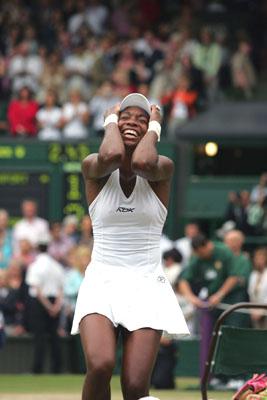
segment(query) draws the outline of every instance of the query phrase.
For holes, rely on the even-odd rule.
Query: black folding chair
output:
[[[210,344],[208,357],[203,376],[201,380],[201,386],[202,400],[208,400],[208,384],[211,373],[216,374],[235,375],[240,374],[267,373],[267,330],[263,330],[250,328],[241,328],[223,325],[225,318],[233,312],[239,309],[254,309],[259,308],[267,310],[267,304],[260,304],[243,302],[231,306],[220,315],[215,324],[212,339]]]

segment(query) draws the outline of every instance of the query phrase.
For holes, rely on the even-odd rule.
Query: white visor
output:
[[[147,112],[150,117],[151,113],[151,106],[147,98],[143,95],[139,93],[132,93],[128,95],[122,100],[120,107],[120,111],[122,111],[129,107],[138,107],[142,109]]]

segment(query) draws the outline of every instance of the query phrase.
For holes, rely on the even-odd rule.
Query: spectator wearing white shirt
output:
[[[59,141],[61,138],[60,124],[61,116],[61,109],[57,105],[57,98],[56,93],[53,89],[49,89],[46,94],[44,106],[37,112],[36,117],[38,125],[40,129],[38,133],[38,138],[41,140]]]
[[[181,262],[183,269],[187,265],[192,254],[192,248],[191,244],[192,238],[196,236],[200,233],[200,229],[197,223],[193,222],[188,222],[185,226],[184,230],[185,236],[179,239],[174,242],[174,247],[181,253],[182,257],[182,262]]]
[[[31,199],[24,199],[21,206],[23,218],[15,224],[13,231],[13,244],[15,253],[19,247],[19,241],[23,239],[28,239],[34,247],[37,245],[38,238],[49,233],[49,226],[48,222],[44,219],[37,216],[37,204],[35,200]]]
[[[63,303],[63,294],[65,278],[64,268],[47,253],[47,249],[49,241],[49,235],[47,236],[42,236],[38,243],[38,248],[40,252],[35,261],[28,268],[26,276],[26,282],[29,286],[29,294],[31,298],[29,306],[30,321],[31,329],[34,335],[34,348],[33,367],[32,372],[38,374],[43,372],[45,355],[46,335],[49,334],[51,347],[51,373],[61,373],[61,352],[58,332],[60,316]]]
[[[259,248],[255,250],[253,257],[253,267],[254,269],[251,274],[249,280],[248,288],[249,298],[251,302],[258,303],[267,303],[267,248]],[[267,317],[264,313],[264,310],[256,309],[251,311],[251,315],[252,321],[254,328],[263,329],[267,329]]]
[[[63,139],[70,139],[83,140],[88,138],[88,127],[89,115],[88,108],[85,102],[83,102],[81,97],[81,93],[79,89],[72,89],[69,95],[70,101],[63,105],[61,123],[63,127]]]
[[[95,95],[91,100],[89,104],[90,115],[93,119],[92,126],[94,131],[97,136],[103,136],[104,132],[103,121],[104,123],[104,115],[105,111],[113,106],[120,101],[120,98],[114,93],[114,89],[113,85],[111,81],[105,81],[99,88]]]

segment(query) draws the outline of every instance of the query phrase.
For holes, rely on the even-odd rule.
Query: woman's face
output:
[[[123,141],[125,145],[130,147],[134,146],[135,147],[146,133],[148,128],[149,119],[149,115],[145,111],[138,107],[128,107],[120,113],[118,124],[119,129],[121,133]]]

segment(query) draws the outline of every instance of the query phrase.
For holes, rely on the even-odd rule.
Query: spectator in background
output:
[[[172,286],[174,288],[175,284],[182,269],[181,263],[182,259],[182,255],[181,254],[176,248],[172,248],[172,249],[163,253],[163,268],[164,272]]]
[[[81,221],[80,226],[80,235],[78,244],[81,245],[86,246],[92,250],[93,246],[93,236],[92,223],[91,219],[89,215],[84,215]]]
[[[10,93],[10,79],[8,78],[7,69],[7,60],[0,54],[0,137],[7,134],[8,130],[7,112],[8,104],[8,100]]]
[[[102,36],[105,34],[106,30],[106,24],[108,19],[109,13],[107,6],[103,4],[104,3],[99,1],[101,0],[89,0],[89,4],[86,11],[86,21],[92,33],[97,36]]]
[[[11,232],[8,227],[9,220],[9,216],[8,212],[4,209],[0,209],[0,269],[5,269],[9,266],[8,265],[13,253],[12,244],[12,236]]]
[[[38,249],[40,253],[34,262],[30,265],[26,275],[26,282],[29,287],[29,292],[31,299],[29,310],[31,314],[31,329],[34,335],[34,355],[32,372],[36,374],[42,373],[44,364],[46,341],[46,335],[49,334],[51,347],[51,373],[61,373],[61,353],[58,333],[60,313],[62,309],[63,297],[63,291],[65,276],[63,267],[48,254],[47,251],[49,240],[49,235],[43,236],[37,236],[38,240]]]
[[[76,244],[78,243],[79,239],[79,234],[78,230],[79,226],[79,222],[77,216],[73,214],[71,214],[64,217],[63,222],[63,234],[67,236],[69,238]]]
[[[255,250],[253,257],[253,270],[250,276],[249,281],[248,290],[249,294],[249,298],[251,302],[260,303],[267,303],[267,248],[259,248]],[[251,315],[252,321],[254,327],[260,329],[267,329],[267,317],[264,313],[264,310],[256,309],[251,311]]]
[[[22,138],[29,137],[35,137],[37,133],[37,129],[36,116],[39,106],[37,102],[33,98],[33,94],[28,86],[24,86],[18,91],[18,95],[17,99],[12,99],[8,107],[8,119],[11,135]]]
[[[43,56],[36,54],[31,54],[29,44],[27,41],[23,40],[15,47],[15,51],[10,60],[8,70],[9,76],[12,82],[12,91],[16,92],[22,87],[26,86],[32,91],[37,92],[39,85],[39,80],[43,70]]]
[[[200,234],[200,229],[199,225],[195,222],[190,222],[185,225],[184,230],[184,237],[177,239],[174,243],[174,247],[181,253],[182,257],[182,259],[181,263],[183,270],[187,265],[191,257],[193,251],[192,246],[192,239],[196,236]]]
[[[66,139],[84,140],[88,138],[88,127],[89,117],[88,108],[86,104],[82,99],[81,93],[79,89],[72,89],[69,94],[69,101],[64,104],[62,110],[61,124],[62,128],[63,138]]]
[[[48,248],[48,253],[56,260],[60,263],[65,266],[67,263],[67,255],[70,250],[75,246],[75,240],[74,240],[63,232],[63,230],[61,222],[53,222],[50,227],[51,239]]]
[[[30,240],[25,238],[24,240],[23,238],[19,240],[18,244],[18,248],[14,255],[13,259],[18,263],[23,271],[26,271],[28,267],[35,259],[37,254],[36,249],[33,245]]]
[[[194,255],[191,259],[188,265],[182,272],[179,278],[179,283],[178,288],[180,293],[193,305],[200,310],[200,334],[201,338],[200,351],[200,375],[203,376],[204,370],[209,348],[214,322],[217,317],[217,313],[214,310],[220,302],[229,303],[228,298],[229,295],[243,277],[238,270],[233,253],[223,243],[215,242],[207,239],[202,233],[192,238],[192,247],[194,250]]]
[[[49,227],[48,223],[45,219],[38,217],[37,213],[38,209],[36,201],[32,199],[24,199],[21,205],[22,219],[17,222],[14,226],[13,231],[13,239],[14,251],[17,251],[19,247],[19,241],[22,239],[28,239],[33,246],[36,246],[38,238],[43,236],[47,236],[49,232]]]
[[[236,269],[238,270],[240,278],[239,282],[233,290],[229,293],[228,298],[228,302],[231,304],[248,301],[248,282],[250,274],[252,270],[252,266],[248,254],[242,251],[243,246],[245,241],[245,236],[241,231],[235,230],[231,230],[225,234],[224,238],[224,242],[229,249],[234,253],[235,259]],[[238,313],[232,313],[228,318],[228,324],[241,327],[246,327],[250,325],[250,320],[246,314]]]
[[[204,81],[207,89],[207,96],[210,102],[214,102],[218,96],[218,75],[222,62],[222,50],[220,45],[214,41],[211,30],[207,27],[203,27],[200,32],[200,39],[195,45],[193,49],[192,60],[195,67],[199,69],[203,72]]]
[[[239,41],[237,50],[232,57],[231,63],[232,77],[233,84],[236,89],[239,90],[244,98],[249,99],[251,98],[256,84],[256,72],[250,57],[251,51],[251,45],[249,41],[245,39]]]
[[[180,76],[175,86],[175,88],[172,92],[167,94],[162,97],[161,101],[163,105],[170,104],[170,112],[168,124],[168,134],[170,138],[174,138],[175,136],[176,129],[179,125],[184,124],[187,120],[195,115],[196,111],[196,104],[198,96],[198,93],[190,88],[191,86],[191,82],[189,76],[184,74]]]
[[[88,79],[89,77],[90,70],[92,66],[92,58],[89,53],[86,52],[85,42],[80,40],[73,44],[73,51],[66,57],[64,61],[64,65],[67,88],[68,91],[71,91],[76,88],[80,90],[84,98],[88,99],[90,95],[90,88]]]
[[[102,83],[102,84],[96,92],[89,103],[89,112],[92,119],[92,127],[94,132],[96,136],[101,137],[103,136],[104,132],[103,124],[104,120],[104,112],[113,106],[121,100],[114,92],[114,84],[110,81],[106,81]]]
[[[250,204],[250,194],[247,190],[243,190],[240,192],[229,192],[228,197],[228,203],[226,209],[225,216],[224,218],[225,222],[230,221],[234,222],[234,227],[238,230],[242,231],[246,235],[253,235],[253,230],[252,226],[248,223],[248,212]]]
[[[46,94],[48,90],[52,88],[57,94],[60,103],[63,103],[66,99],[65,78],[65,74],[64,67],[62,63],[59,51],[54,50],[54,51],[50,53],[47,57],[45,62],[43,71],[40,78],[40,88],[37,96],[39,103],[44,103]]]
[[[60,124],[61,118],[61,109],[57,105],[57,96],[54,90],[51,89],[46,92],[45,103],[43,107],[37,112],[36,116],[38,128],[39,129],[38,133],[38,137],[40,140],[59,141],[61,140]]]
[[[262,198],[267,197],[267,172],[263,172],[265,173],[262,173],[259,179],[259,183],[255,186],[252,189],[250,195],[250,201],[253,203],[257,203],[257,202],[262,200]]]

